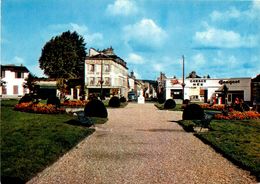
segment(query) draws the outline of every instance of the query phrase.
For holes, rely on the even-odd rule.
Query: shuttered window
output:
[[[18,94],[18,87],[19,86],[15,85],[13,87],[13,94]]]

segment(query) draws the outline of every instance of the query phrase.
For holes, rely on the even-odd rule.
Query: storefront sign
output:
[[[192,85],[195,86],[203,86],[204,83],[206,83],[206,79],[192,79],[194,80],[190,80],[190,83],[194,84]]]
[[[221,84],[227,84],[232,85],[233,84],[240,83],[240,80],[221,80],[220,79],[219,84],[223,85]]]
[[[192,83],[206,83],[206,79],[194,79],[189,81]]]

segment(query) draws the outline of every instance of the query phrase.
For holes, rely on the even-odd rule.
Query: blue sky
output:
[[[260,0],[247,1],[209,0],[131,0],[47,0],[6,0],[1,2],[1,64],[23,64],[35,75],[42,77],[43,73],[39,68],[38,60],[41,54],[41,50],[47,41],[67,30],[76,31],[85,38],[87,52],[91,47],[101,50],[112,46],[116,54],[127,62],[129,72],[133,70],[139,79],[157,79],[161,70],[169,77],[173,76],[182,77],[182,71],[181,58],[185,55],[185,69],[186,75],[194,70],[201,76],[209,74],[212,78],[231,77],[255,77],[260,71]]]

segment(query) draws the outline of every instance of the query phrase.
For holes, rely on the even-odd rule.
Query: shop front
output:
[[[230,104],[234,102],[236,98],[238,98],[246,102],[250,102],[251,98],[251,78],[223,78],[219,79],[203,78],[188,78],[183,82],[185,83],[184,94],[184,99],[188,99],[192,101],[197,101],[207,103],[207,102],[214,103],[223,104],[225,103]],[[176,79],[166,78],[166,99],[172,98],[175,99],[182,99],[183,95],[183,92],[181,84],[182,79]],[[227,93],[226,91],[226,95],[223,90],[224,86],[227,88]]]

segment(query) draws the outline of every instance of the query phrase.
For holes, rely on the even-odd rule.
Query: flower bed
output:
[[[57,108],[53,105],[49,104],[48,105],[40,103],[36,104],[35,104],[31,102],[26,102],[28,103],[23,103],[15,105],[14,110],[25,112],[37,113],[44,114],[53,114],[64,113],[65,111],[65,109],[63,108]]]
[[[212,110],[217,110],[221,111],[224,110],[225,106],[224,104],[216,104],[212,105],[205,103],[204,104],[200,104],[200,105],[203,109]]]
[[[253,119],[259,119],[260,117],[260,113],[259,113],[255,111],[248,111],[242,112],[236,111],[232,111],[230,112],[229,112],[228,116],[226,116],[222,114],[215,114],[214,117],[215,119],[222,120],[236,120]]]
[[[85,100],[68,100],[66,101],[61,104],[62,106],[73,107],[83,107],[89,102]]]

